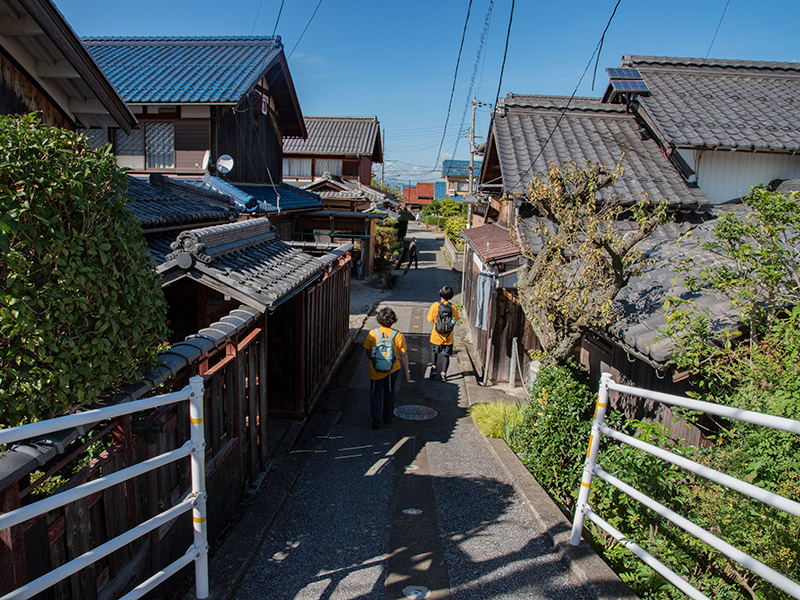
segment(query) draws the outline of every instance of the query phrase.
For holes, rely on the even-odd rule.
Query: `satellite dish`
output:
[[[203,171],[207,171],[210,159],[210,150],[206,150],[204,153],[200,166],[201,170]]]
[[[224,174],[228,173],[232,168],[234,164],[234,160],[231,156],[226,154],[221,156],[217,160],[216,165],[216,169],[219,173]]]

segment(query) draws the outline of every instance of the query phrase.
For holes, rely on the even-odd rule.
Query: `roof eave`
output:
[[[281,125],[281,132],[284,137],[298,137],[304,139],[308,137],[304,119],[283,48],[281,48],[248,89],[248,94],[275,66],[279,67],[282,77],[275,77],[273,81],[267,83],[271,94],[276,83],[283,83],[284,93],[288,96],[290,106],[283,110],[278,110],[282,120]],[[293,115],[294,119],[287,119],[288,115]]]

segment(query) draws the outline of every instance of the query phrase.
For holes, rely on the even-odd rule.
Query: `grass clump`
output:
[[[508,442],[515,428],[523,421],[523,406],[515,402],[474,403],[468,411],[475,421],[484,436],[502,439]]]

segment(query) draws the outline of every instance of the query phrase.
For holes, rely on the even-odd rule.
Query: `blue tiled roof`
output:
[[[273,37],[202,37],[82,38],[84,45],[124,100],[129,103],[174,102],[238,102],[259,78],[283,48],[279,36]]]
[[[454,160],[450,159],[443,161],[442,174],[443,177],[469,177],[470,160]],[[476,177],[480,173],[482,161],[475,161],[473,170]]]
[[[281,182],[275,186],[267,184],[258,185],[250,184],[233,184],[239,189],[253,197],[258,201],[261,208],[265,208],[267,215],[280,212],[319,208],[323,206],[319,195]]]

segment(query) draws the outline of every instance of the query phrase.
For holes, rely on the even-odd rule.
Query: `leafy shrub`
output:
[[[396,226],[397,221],[393,219],[387,219],[376,228],[375,266],[376,271],[387,271],[393,268],[399,254],[398,249],[402,247],[402,241],[398,238],[398,234]]]
[[[77,404],[90,403],[123,381],[137,379],[141,367],[153,359],[159,342],[166,336],[166,307],[158,278],[138,224],[125,206],[125,176],[108,148],[95,153],[77,133],[43,125],[32,115],[22,117],[0,116],[0,289],[0,426],[10,426],[50,417]]]
[[[530,390],[530,400],[525,408],[522,423],[512,446],[527,468],[556,501],[569,510],[574,504],[581,477],[581,469],[587,446],[595,395],[591,392],[586,375],[573,364],[563,365],[548,364],[541,369]]]
[[[522,420],[523,412],[523,407],[515,402],[493,402],[489,403],[477,403],[470,406],[468,413],[472,416],[484,436],[507,440],[513,436],[513,431]]]
[[[400,240],[404,239],[407,233],[409,220],[407,216],[401,214],[397,221],[397,235]]]
[[[465,217],[459,215],[457,216],[450,217],[445,221],[444,230],[446,237],[458,248],[463,247],[463,241],[460,237],[460,232],[466,229],[467,222]]]

